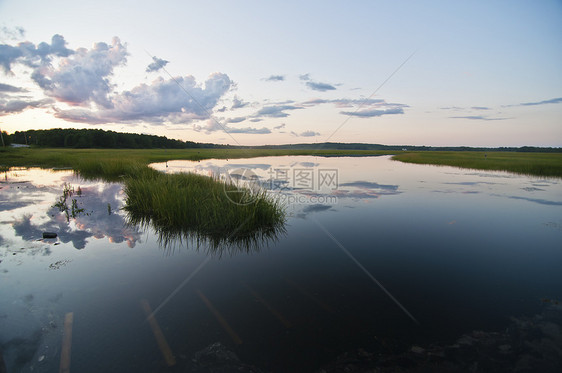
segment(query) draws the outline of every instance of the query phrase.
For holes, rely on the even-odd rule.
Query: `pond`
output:
[[[189,171],[265,188],[286,206],[287,219],[283,230],[247,245],[215,247],[201,240],[167,238],[152,228],[130,225],[122,208],[125,200],[121,184],[81,179],[69,170],[12,169],[4,173],[0,187],[0,345],[7,371],[51,372],[68,363],[73,372],[159,372],[211,371],[212,365],[244,372],[333,371],[355,364],[404,364],[426,364],[430,355],[442,360],[449,360],[451,347],[456,349],[455,365],[469,364],[475,357],[465,348],[477,346],[485,336],[499,357],[521,365],[548,355],[547,368],[557,367],[561,342],[562,254],[562,180],[485,171],[407,164],[393,161],[388,157],[337,157],[287,156],[229,160],[173,161],[151,166],[166,173]],[[536,325],[542,334],[539,352],[518,354],[507,332],[517,325],[531,333],[530,325]],[[57,238],[42,238],[45,232],[57,233]]]

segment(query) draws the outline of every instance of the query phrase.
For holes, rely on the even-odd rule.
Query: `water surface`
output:
[[[152,165],[163,172],[193,172],[258,184],[286,203],[288,215],[284,233],[249,250],[211,250],[188,240],[163,244],[152,229],[127,225],[123,208],[124,198],[121,184],[82,180],[69,171],[15,169],[5,173],[0,186],[0,331],[0,341],[8,371],[55,372],[59,366],[64,314],[74,313],[71,370],[76,372],[185,371],[197,352],[218,341],[246,363],[267,371],[315,371],[345,352],[360,349],[390,354],[409,349],[413,345],[447,343],[472,330],[503,331],[513,317],[538,314],[545,306],[541,299],[562,300],[562,180],[492,172],[399,163],[384,157],[337,157],[289,156],[230,160],[178,161]],[[140,303],[147,300],[177,362],[172,368],[167,366]],[[73,198],[79,211],[74,217],[55,207],[65,188],[75,190],[67,199],[70,208]],[[58,239],[41,239],[45,231],[58,233]]]

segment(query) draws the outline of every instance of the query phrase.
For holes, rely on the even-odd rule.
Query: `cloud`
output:
[[[289,105],[273,105],[264,107],[257,112],[254,116],[257,117],[273,117],[277,118],[286,117],[290,115],[284,111],[303,109],[299,106]]]
[[[562,206],[562,202],[560,201],[552,201],[548,200],[531,198],[516,196],[508,196],[508,198],[514,199],[523,200],[540,204],[545,205],[558,206]]]
[[[296,137],[312,137],[321,135],[320,133],[309,130],[305,130],[307,131],[302,132],[299,134],[293,131],[289,132],[292,133],[290,134]]]
[[[247,102],[245,102],[241,99],[239,99],[236,95],[233,99],[233,103],[231,107],[231,110],[242,108],[247,106],[251,103]]]
[[[265,127],[259,128],[247,127],[243,128],[239,128],[228,126],[228,124],[221,124],[217,121],[213,119],[208,119],[204,126],[198,125],[194,125],[193,129],[198,132],[204,132],[208,134],[218,131],[224,131],[228,133],[253,134],[267,134],[271,133],[271,130]]]
[[[7,84],[0,83],[0,92],[18,93],[23,92],[27,92],[27,90],[19,87],[17,87]]]
[[[111,97],[111,109],[87,110],[83,109],[59,111],[54,116],[70,121],[90,123],[91,124],[118,122],[144,121],[154,124],[160,124],[166,121],[173,123],[188,123],[194,120],[203,120],[209,118],[212,110],[217,104],[219,100],[230,88],[231,81],[226,74],[214,73],[205,81],[204,86],[199,86],[193,76],[179,77],[166,80],[160,77],[153,81],[150,85],[142,84],[129,91],[122,92]]]
[[[79,48],[71,55],[62,59],[58,66],[44,65],[34,70],[31,77],[43,90],[46,95],[74,106],[87,106],[94,103],[104,108],[113,108],[113,103],[108,96],[114,87],[109,82],[109,78],[113,73],[114,68],[125,64],[128,53],[125,45],[121,44],[120,39],[115,37],[110,45],[103,42],[95,43],[91,49]]]
[[[279,81],[283,81],[285,80],[285,76],[281,75],[272,75],[267,78],[264,78],[265,81],[274,81],[272,82]]]
[[[303,132],[299,135],[302,137],[312,137],[321,135],[320,133],[309,130]]]
[[[378,198],[383,195],[396,195],[401,193],[398,185],[379,184],[375,182],[361,181],[354,181],[356,182],[340,183],[339,186],[341,188],[331,193],[339,198],[354,198],[363,199]]]
[[[460,119],[479,120],[488,121],[505,120],[510,118],[492,118],[484,116],[454,116],[449,118],[456,119]]]
[[[310,80],[310,74],[308,73],[300,75],[299,74],[299,79],[302,81],[306,81]]]
[[[270,134],[271,130],[265,127],[259,128],[246,127],[244,128],[228,128],[228,132],[231,133],[235,133],[254,134]]]
[[[65,39],[59,35],[53,35],[50,44],[41,43],[36,46],[30,42],[24,42],[14,46],[0,43],[0,65],[6,74],[11,74],[11,67],[16,63],[32,68],[31,77],[49,99],[37,100],[23,97],[7,99],[5,94],[0,102],[1,113],[11,113],[34,107],[40,107],[53,102],[61,102],[74,106],[70,109],[53,107],[55,117],[74,122],[94,124],[111,123],[126,123],[142,121],[153,124],[170,123],[187,123],[208,118],[222,96],[234,85],[226,74],[214,73],[202,84],[198,84],[192,76],[178,77],[166,80],[160,77],[149,84],[141,84],[127,91],[115,92],[115,86],[111,81],[115,68],[127,64],[127,47],[116,36],[110,44],[99,42],[94,44],[92,48],[80,48],[73,50],[67,48]],[[146,71],[157,71],[168,62],[155,56]],[[17,87],[1,84],[0,92],[17,93],[22,91]],[[236,98],[235,105],[244,106],[245,102]]]
[[[336,88],[332,85],[330,84],[317,82],[307,81],[306,84],[306,86],[313,90],[324,92],[324,91],[335,90]]]
[[[537,102],[532,102],[522,103],[518,105],[525,106],[531,106],[549,104],[555,104],[562,103],[562,97],[558,97],[560,98],[555,98],[547,100],[545,100]]]
[[[61,57],[67,57],[75,52],[66,47],[66,42],[61,35],[55,34],[51,39],[51,44],[43,42],[37,45],[30,42],[23,42],[19,43],[15,46],[4,44],[0,44],[0,65],[5,74],[12,74],[11,67],[13,63],[20,63],[26,66],[38,69],[42,67],[48,67],[51,61],[52,56]]]
[[[375,182],[361,181],[354,181],[356,182],[341,183],[338,185],[344,187],[344,186],[361,188],[366,189],[380,189],[394,191],[398,190],[398,185],[391,185],[379,184]]]
[[[366,118],[379,117],[383,115],[398,114],[404,114],[402,107],[396,107],[392,108],[384,109],[379,109],[361,110],[352,112],[348,111],[343,111],[339,113],[346,115]]]
[[[226,123],[239,123],[247,119],[247,117],[236,117],[234,118],[230,118],[226,120]]]
[[[371,98],[363,99],[330,99],[332,100],[316,98],[301,103],[302,106],[307,107],[324,104],[332,104],[338,108],[351,108],[356,107],[356,111],[341,111],[340,114],[359,117],[368,118],[392,114],[404,114],[403,108],[409,107],[409,105],[397,103],[388,103],[382,99],[375,99]]]
[[[156,72],[165,67],[169,62],[169,61],[158,58],[154,56],[152,57],[153,61],[153,62],[148,65],[146,69],[146,72]]]
[[[17,26],[12,28],[4,26],[0,28],[0,38],[5,39],[13,40],[17,40],[23,38],[25,35],[25,31],[23,27]]]
[[[306,101],[301,104],[304,106],[311,106],[329,103],[335,104],[334,105],[339,108],[343,108],[357,106],[367,106],[367,107],[375,105],[390,105],[404,107],[408,107],[408,105],[402,104],[386,104],[385,100],[381,99],[373,99],[369,98],[365,99],[330,99],[332,100],[324,99],[317,98]]]
[[[279,125],[274,127],[275,130],[283,129],[286,125],[287,124],[283,123]]]
[[[0,116],[18,113],[23,111],[29,108],[39,108],[44,107],[52,103],[54,101],[50,99],[32,100],[32,101],[15,98],[13,99],[0,97]]]

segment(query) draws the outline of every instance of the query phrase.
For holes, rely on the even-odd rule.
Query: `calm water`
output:
[[[0,341],[8,371],[58,372],[65,314],[73,312],[71,372],[124,372],[186,371],[195,353],[215,342],[221,342],[244,362],[268,371],[315,371],[341,354],[361,347],[370,351],[397,352],[416,345],[450,341],[472,330],[503,330],[512,316],[531,315],[541,312],[541,298],[562,299],[562,181],[502,173],[406,164],[392,161],[387,157],[331,157],[293,156],[193,162],[176,161],[153,166],[165,172],[191,171],[255,183],[268,188],[286,204],[289,216],[284,234],[249,251],[232,249],[211,254],[205,248],[186,241],[162,245],[154,231],[126,225],[121,184],[80,180],[69,171],[11,170],[3,175],[0,190]],[[168,369],[140,302],[147,301],[177,363]],[[67,198],[69,217],[56,206],[66,187],[75,193]],[[58,233],[58,239],[41,239],[44,231]],[[77,200],[73,218],[70,200]]]

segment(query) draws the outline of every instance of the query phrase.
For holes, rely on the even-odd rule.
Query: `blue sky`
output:
[[[153,134],[194,141],[250,145],[332,141],[395,144],[493,146],[562,146],[562,1],[447,1],[411,2],[377,1],[335,2],[165,1],[161,2],[115,1],[17,1],[0,1],[0,129],[8,131],[58,127],[93,128]]]

